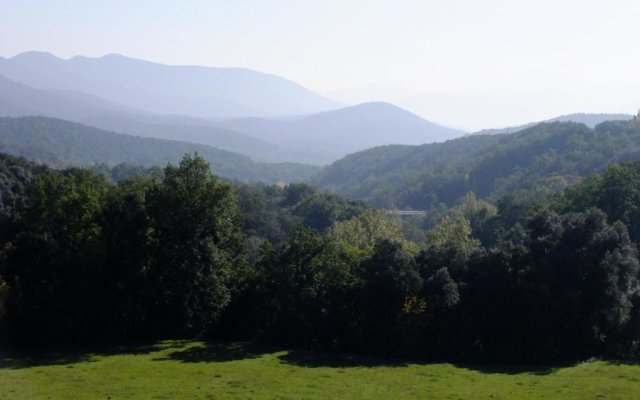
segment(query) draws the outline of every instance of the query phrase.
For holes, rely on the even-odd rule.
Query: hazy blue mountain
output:
[[[350,153],[377,146],[392,144],[418,144],[440,142],[464,135],[464,132],[438,125],[389,103],[374,102],[287,120],[280,120],[257,118],[246,118],[230,120],[219,124],[223,127],[276,144],[287,150],[286,157],[292,161],[326,164],[336,160]]]
[[[584,124],[590,128],[595,128],[595,126],[606,121],[627,121],[633,119],[634,116],[630,114],[610,113],[575,113],[556,117],[544,122],[575,122]]]
[[[184,116],[166,116],[149,113],[117,105],[97,97],[77,92],[69,91],[36,89],[14,81],[0,75],[0,116],[43,116],[59,118],[81,123],[110,131],[140,136],[184,141],[203,144],[250,156],[256,160],[281,160],[278,147],[258,139],[217,127],[212,121]]]
[[[4,76],[0,75],[0,116],[13,116],[40,115],[75,120],[106,113],[129,113],[135,111],[126,107],[120,106],[105,100],[78,92],[65,90],[48,90],[36,89],[9,79]]]
[[[211,121],[163,116],[152,116],[117,114],[112,113],[88,117],[77,121],[87,125],[115,132],[139,136],[181,141],[202,144],[245,155],[256,161],[286,161],[281,155],[282,152],[278,146],[256,138],[219,127]]]
[[[160,114],[178,114],[208,118],[216,117],[264,116],[291,115],[313,113],[338,108],[340,104],[319,95],[293,82],[277,76],[239,68],[217,68],[194,66],[171,66],[115,55],[108,55],[98,58],[90,58],[78,56],[65,60],[43,52],[27,52],[8,59],[0,58],[0,73],[11,79],[39,89],[73,90],[99,97],[118,104]]]
[[[627,114],[593,113],[575,113],[560,116],[545,121],[537,122],[533,122],[517,126],[504,128],[492,129],[487,129],[479,131],[473,134],[505,134],[518,132],[536,125],[542,122],[572,122],[581,123],[591,128],[605,121],[624,120],[631,120],[634,115]]]
[[[0,152],[16,155],[55,166],[110,164],[124,163],[147,166],[163,166],[169,162],[177,163],[185,153],[197,153],[210,162],[215,173],[226,178],[247,181],[262,181],[270,183],[280,180],[290,182],[307,180],[318,171],[317,167],[306,165],[289,163],[275,164],[253,162],[249,157],[203,145],[184,142],[139,137],[115,133],[60,119],[41,117],[0,118]]]

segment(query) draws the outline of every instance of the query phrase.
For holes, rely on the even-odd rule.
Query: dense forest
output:
[[[86,166],[101,164],[114,165],[124,163],[146,166],[163,166],[168,162],[178,163],[185,153],[197,153],[211,164],[216,173],[225,178],[243,181],[263,181],[273,183],[281,179],[286,182],[306,180],[318,172],[319,167],[295,163],[258,163],[246,156],[200,144],[119,134],[60,119],[41,117],[0,118],[0,151],[38,161],[55,167]]]
[[[640,159],[640,120],[636,118],[629,121],[610,121],[601,123],[592,129],[584,125],[570,122],[543,123],[517,133],[501,135],[473,135],[441,143],[418,146],[390,146],[375,148],[350,155],[326,168],[313,181],[349,198],[365,200],[376,206],[419,209],[432,209],[442,205],[451,206],[467,192],[472,191],[480,198],[495,201],[506,193],[521,189],[533,190],[541,195],[568,187],[591,173],[602,171],[608,164]]]
[[[633,158],[636,124],[609,123],[592,130],[571,124],[548,124],[516,137],[511,145],[496,137],[499,145],[479,151],[464,182],[478,182],[479,197],[463,185],[458,200],[421,221],[400,218],[305,184],[276,185],[228,183],[213,175],[209,164],[200,156],[185,156],[179,163],[151,171],[128,169],[117,182],[107,177],[119,175],[105,167],[96,172],[80,168],[53,170],[10,156],[0,156],[0,241],[0,333],[3,341],[18,344],[90,343],[192,336],[254,340],[316,350],[417,357],[428,360],[525,362],[574,361],[594,356],[629,357],[637,355],[640,335],[640,265],[636,246],[640,239],[640,162],[616,163],[553,196],[538,196],[531,192],[549,171],[579,171],[584,175],[613,158],[622,161]],[[555,158],[524,161],[531,146],[544,147],[568,148]],[[589,140],[591,135],[607,136],[607,132],[617,140]],[[529,165],[516,174],[522,181],[515,181],[515,165]],[[498,169],[495,159],[514,167]]]

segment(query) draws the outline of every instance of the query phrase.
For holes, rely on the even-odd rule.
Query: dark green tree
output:
[[[408,302],[417,295],[423,284],[422,280],[418,272],[414,258],[404,251],[400,243],[383,240],[376,244],[372,255],[364,260],[358,267],[358,276],[360,280],[360,286],[357,301],[356,311],[358,316],[357,346],[367,351],[382,354],[392,354],[397,352],[403,335],[400,325],[400,319]]]
[[[604,214],[596,209],[582,213],[569,214],[562,216],[551,213],[540,214],[529,222],[529,261],[522,265],[521,287],[527,309],[525,311],[531,319],[531,327],[522,335],[528,339],[529,350],[552,359],[573,359],[611,352],[627,327],[634,313],[633,298],[640,289],[640,267],[635,246],[631,242],[625,226],[619,222],[609,225]],[[529,354],[529,359],[536,354]]]
[[[307,228],[297,228],[280,249],[266,249],[264,256],[258,267],[258,278],[255,284],[264,297],[260,305],[262,309],[261,316],[265,334],[273,340],[291,344],[310,346],[314,348],[334,348],[343,346],[347,329],[351,323],[350,298],[356,282],[351,269],[357,261],[357,254],[350,253],[338,242]]]
[[[151,237],[153,244],[152,276],[159,301],[155,317],[161,327],[174,329],[174,333],[197,333],[211,327],[230,300],[230,286],[236,272],[242,268],[244,261],[244,244],[238,212],[237,202],[231,185],[222,182],[210,172],[210,164],[197,156],[185,156],[178,166],[170,165],[166,167],[163,181],[150,189],[147,195],[147,205],[152,228]]]
[[[29,190],[29,202],[18,217],[19,232],[3,250],[2,273],[9,285],[9,318],[14,326],[14,332],[21,340],[52,341],[80,339],[96,334],[97,321],[101,319],[103,287],[105,246],[102,225],[102,207],[108,188],[105,179],[94,175],[87,170],[73,169],[63,173],[51,172],[38,177]]]
[[[603,174],[591,176],[575,187],[567,190],[564,197],[561,201],[561,209],[565,211],[583,211],[592,207],[596,207],[605,212],[610,222],[621,221],[626,224],[629,229],[632,239],[636,242],[640,240],[640,162],[610,165]]]

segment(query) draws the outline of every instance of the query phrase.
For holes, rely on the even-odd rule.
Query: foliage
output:
[[[329,234],[336,239],[362,249],[372,247],[380,240],[385,239],[397,242],[405,242],[404,235],[402,229],[402,225],[399,219],[388,215],[383,211],[372,209],[368,209],[358,216],[348,220],[336,222],[329,231]]]
[[[52,172],[39,176],[30,187],[28,204],[18,217],[19,233],[5,246],[2,274],[11,287],[8,311],[10,319],[24,338],[39,340],[42,334],[49,339],[74,338],[97,334],[91,323],[99,318],[101,307],[99,297],[104,269],[105,248],[102,227],[102,207],[108,190],[106,181],[85,170],[74,169],[62,174]]]
[[[480,246],[480,242],[471,236],[472,231],[470,222],[461,214],[454,213],[444,217],[440,223],[428,232],[426,238],[428,246],[441,247],[450,246],[450,245],[459,247],[463,251],[468,252]]]
[[[588,174],[602,170],[609,164],[637,159],[640,152],[640,123],[633,121],[611,121],[600,124],[593,129],[581,124],[566,122],[543,123],[513,134],[497,135],[473,135],[441,143],[418,146],[384,146],[353,154],[324,169],[314,181],[352,199],[363,199],[377,206],[419,209],[434,209],[442,203],[452,206],[469,191],[473,191],[480,199],[495,199],[508,192],[520,189],[535,189],[540,192],[554,193],[576,183]]]
[[[202,158],[185,156],[178,166],[167,165],[162,184],[152,186],[147,195],[147,206],[152,227],[151,238],[154,245],[153,252],[155,275],[162,290],[158,294],[164,321],[170,322],[178,329],[183,329],[188,332],[201,331],[215,320],[230,300],[229,283],[235,269],[241,267],[243,243],[239,223],[236,202],[231,185],[221,182],[210,173],[209,165]]]
[[[584,213],[560,216],[555,214],[542,214],[529,221],[528,254],[521,274],[522,299],[526,299],[526,313],[536,321],[535,328],[538,340],[531,341],[527,350],[535,354],[551,354],[560,359],[575,359],[583,355],[585,350],[603,353],[624,345],[619,339],[631,319],[634,298],[640,291],[640,266],[635,245],[631,243],[625,226],[618,222],[608,225],[604,214],[597,210],[589,210]],[[531,337],[531,326],[522,334]],[[548,343],[551,337],[556,338],[555,344]]]
[[[263,181],[274,183],[279,180],[290,181],[301,181],[309,178],[318,171],[318,167],[293,163],[256,163],[246,156],[199,144],[133,136],[114,133],[59,119],[40,117],[26,117],[12,118],[0,118],[0,151],[29,158],[55,167],[88,166],[99,164],[117,165],[124,163],[147,167],[156,166],[163,166],[168,162],[178,163],[185,153],[197,153],[211,164],[213,170],[222,177],[244,181]],[[119,172],[131,173],[117,169],[126,169],[121,166],[112,172],[117,181]]]
[[[610,165],[603,174],[590,176],[578,185],[566,191],[565,195],[559,202],[559,209],[566,211],[582,211],[591,207],[596,207],[605,212],[610,221],[620,221],[629,227],[632,238],[636,241],[640,241],[640,162]]]
[[[162,182],[126,181],[115,187],[88,170],[72,169],[60,173],[52,171],[37,178],[30,187],[28,202],[17,218],[18,233],[2,249],[1,275],[10,286],[7,317],[13,326],[14,335],[22,340],[74,341],[113,335],[156,335],[201,332],[214,322],[229,300],[231,279],[243,263],[244,247],[232,187],[211,175],[208,164],[201,158],[185,157],[179,166],[167,166]]]
[[[29,162],[24,159],[0,153],[0,223],[6,223],[14,217],[17,210],[24,205],[25,198],[27,197],[26,190],[29,185],[37,176],[48,171],[46,167]]]
[[[257,276],[254,283],[264,301],[258,304],[261,318],[264,324],[265,336],[276,342],[320,348],[336,346],[344,334],[343,330],[350,322],[351,315],[346,304],[355,283],[355,278],[350,268],[356,259],[337,242],[305,227],[295,230],[285,244],[280,249],[268,249],[257,267]]]
[[[364,260],[358,267],[357,272],[360,279],[360,283],[355,311],[360,321],[356,329],[356,335],[355,348],[372,353],[387,355],[397,353],[397,349],[402,346],[402,334],[400,330],[399,317],[406,309],[407,300],[418,293],[423,283],[422,279],[418,272],[414,258],[404,250],[400,244],[385,240],[381,240],[375,245],[372,255]]]
[[[637,200],[640,185],[637,163],[613,165],[601,176],[588,178],[562,195],[550,198],[545,190],[507,192],[493,205],[469,192],[452,209],[440,208],[427,217],[424,245],[407,244],[406,225],[380,211],[304,184],[276,185],[227,184],[211,174],[208,163],[200,157],[185,156],[179,165],[166,167],[162,174],[144,175],[114,183],[85,169],[41,170],[30,182],[17,173],[7,174],[7,189],[26,182],[3,224],[8,227],[0,252],[0,272],[3,332],[16,342],[56,341],[74,343],[155,337],[200,335],[249,339],[309,349],[411,357],[430,360],[531,363],[576,361],[592,357],[636,357],[640,333],[640,265],[636,246]]]
[[[361,213],[368,207],[362,202],[348,201],[336,195],[320,190],[309,185],[300,183],[287,185],[283,187],[274,186],[267,186],[263,184],[236,184],[236,190],[244,219],[244,230],[247,235],[262,240],[267,240],[276,245],[281,244],[294,229],[297,225],[303,225],[322,232],[336,222],[348,219]]]

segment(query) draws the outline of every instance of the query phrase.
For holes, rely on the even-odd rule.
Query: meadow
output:
[[[211,399],[517,399],[636,399],[640,397],[640,365],[628,362],[592,361],[561,367],[510,367],[417,363],[353,356],[342,356],[290,351],[247,343],[207,343],[192,341],[166,341],[148,345],[117,347],[88,351],[50,351],[29,355],[4,352],[0,358],[0,399]]]

